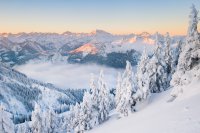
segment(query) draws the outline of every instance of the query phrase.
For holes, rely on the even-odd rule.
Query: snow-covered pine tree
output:
[[[165,50],[163,51],[164,53],[164,58],[166,66],[164,67],[166,67],[166,71],[168,76],[168,81],[172,80],[171,79],[172,69],[172,63],[173,59],[172,59],[171,44],[171,39],[169,33],[166,33],[165,40]]]
[[[78,115],[75,114],[77,110],[78,108],[78,103],[75,104],[77,105],[72,105],[70,106],[69,115],[65,116],[63,125],[64,131],[66,127],[67,131],[68,133],[69,131],[69,133],[73,131],[76,125],[76,119],[78,118],[74,118]],[[76,111],[75,110],[76,108]]]
[[[44,129],[46,130],[43,132],[48,133],[52,133],[56,132],[56,128],[58,128],[56,124],[57,124],[57,119],[56,121],[57,116],[53,109],[49,108],[51,109],[47,109],[46,112],[45,119],[45,123],[42,125],[45,125]]]
[[[91,91],[90,89],[91,93],[91,99],[93,102],[92,101],[93,105],[93,108],[96,110],[98,110],[98,105],[99,99],[98,101],[99,97],[99,89],[96,84],[95,82],[94,75],[92,72],[90,79],[90,87]]]
[[[99,89],[96,85],[95,83],[94,76],[95,75],[91,74],[90,83],[90,90],[84,93],[83,102],[79,104],[77,102],[75,106],[70,106],[69,124],[67,125],[68,131],[73,131],[73,130],[77,132],[83,132],[84,130],[88,130],[92,128],[99,123],[98,120],[100,114],[99,109],[100,111],[100,107],[99,104],[104,97],[101,97]],[[100,100],[100,97],[102,98]]]
[[[192,4],[190,13],[189,18],[189,23],[187,35],[187,40],[186,38],[187,43],[194,42],[199,43],[199,34],[197,28],[198,30],[197,26],[198,28],[198,20],[199,22],[198,12],[194,4]]]
[[[17,129],[16,133],[25,133],[25,131],[23,130],[25,130],[23,125],[19,125],[17,128]]]
[[[156,35],[156,48],[152,57],[149,62],[147,66],[147,70],[149,81],[149,88],[152,93],[156,93],[161,92],[167,89],[168,87],[168,77],[165,66],[166,66],[166,64],[163,53],[163,50],[160,43],[159,38],[157,33]]]
[[[186,39],[186,44],[183,49],[183,51],[180,55],[178,67],[179,72],[180,70],[184,73],[186,70],[190,70],[197,62],[198,64],[198,60],[200,57],[199,48],[200,50],[200,39],[199,34],[197,29],[198,21],[198,12],[195,7],[193,4],[191,7],[191,11],[189,17],[189,24],[188,31]]]
[[[83,133],[85,129],[86,130],[85,128],[86,122],[86,117],[85,119],[86,115],[83,113],[85,113],[82,109],[82,102],[79,106],[79,112],[78,123],[76,124],[78,124],[75,130],[75,131],[79,133]]]
[[[132,107],[134,100],[133,102],[132,94],[136,92],[135,88],[133,84],[133,73],[131,63],[128,61],[126,61],[126,68],[123,74],[122,79],[122,90],[123,90],[118,106],[117,104],[117,108],[118,112],[119,112],[125,116],[128,116],[128,113],[131,109],[132,111]]]
[[[28,122],[26,121],[25,120],[24,126],[24,130],[25,132],[23,133],[31,133],[31,129]]]
[[[149,88],[150,92],[158,92],[160,91],[157,86],[157,76],[158,62],[157,58],[156,58],[153,56],[149,61],[148,65],[147,66],[147,72],[145,73],[149,74],[146,76],[148,76],[147,80],[148,79],[147,81],[148,85],[146,85],[150,87]]]
[[[90,89],[92,90],[89,90],[93,93],[92,94],[96,95],[97,93],[97,87],[95,83],[94,74],[92,72],[90,75]]]
[[[172,61],[172,76],[174,74],[177,68],[179,58],[180,54],[182,51],[182,47],[183,47],[185,43],[184,43],[180,40],[178,40],[175,45],[176,46],[174,50],[171,52],[173,52],[172,55],[173,60]]]
[[[93,128],[94,126],[99,124],[98,118],[99,106],[99,89],[96,84],[94,77],[94,74],[91,74],[90,83],[91,95],[91,99],[92,103],[91,101],[92,111],[91,109],[92,113],[92,119],[91,124]]]
[[[16,128],[15,132],[18,133],[32,133],[31,130],[31,129],[27,121],[26,121],[22,124],[20,124],[16,126]]]
[[[93,119],[92,105],[91,94],[89,92],[85,92],[84,94],[83,101],[81,104],[81,108],[80,112],[83,114],[81,115],[83,118],[82,117],[83,121],[81,124],[84,124],[82,125],[84,128],[84,130],[88,130],[92,128],[94,127],[92,126],[94,126],[92,121]]]
[[[99,110],[98,115],[99,123],[101,123],[105,121],[108,117],[110,109],[110,104],[109,91],[104,80],[104,77],[103,70],[101,70],[100,73],[98,81],[99,97]]]
[[[64,133],[68,132],[66,133],[71,133],[72,130],[71,127],[70,112],[70,111],[69,109],[69,114],[64,114],[61,120],[62,123],[60,124],[62,124],[60,128],[61,131],[59,132],[66,132]]]
[[[150,94],[149,85],[149,81],[147,69],[147,64],[149,63],[149,59],[146,51],[146,47],[145,47],[143,52],[139,63],[138,62],[137,71],[136,77],[137,81],[137,90],[135,94],[133,95],[135,100],[145,100]]]
[[[73,126],[73,130],[78,133],[82,133],[84,131],[84,127],[83,124],[84,126],[83,119],[83,113],[81,111],[81,107],[79,103],[76,103],[75,107],[74,105],[74,113],[73,111],[74,115],[74,119],[72,120]]]
[[[182,51],[180,54],[179,60],[178,61],[177,70],[173,76],[171,83],[172,86],[177,86],[175,90],[174,88],[171,93],[171,95],[175,97],[181,92],[182,92],[181,86],[189,83],[190,81],[191,83],[191,79],[185,75],[184,77],[184,75],[186,72],[192,69],[200,64],[200,36],[197,29],[198,23],[198,12],[194,5],[192,5],[189,17],[189,22],[188,31],[186,39],[186,43],[182,49]]]
[[[84,114],[82,110],[81,112],[81,105],[78,103],[76,103],[76,104],[70,107],[70,112],[69,117],[68,121],[69,119],[68,123],[66,121],[65,124],[67,124],[67,125],[64,126],[67,127],[67,132],[74,132],[81,133],[85,130],[84,125],[85,125],[84,122]],[[65,120],[67,120],[66,118]]]
[[[115,106],[117,107],[120,101],[122,93],[122,79],[121,74],[122,73],[118,72],[117,81],[116,87],[115,98]]]
[[[31,131],[34,133],[43,133],[44,128],[43,125],[43,117],[40,105],[36,103],[35,106],[33,113],[32,111],[31,121],[32,119],[31,127]]]
[[[10,118],[9,113],[5,111],[5,109],[3,105],[1,103],[0,106],[0,133],[14,133],[14,125],[11,119]]]

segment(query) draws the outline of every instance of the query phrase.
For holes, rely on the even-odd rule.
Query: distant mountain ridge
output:
[[[102,30],[96,30],[90,33],[73,33],[68,31],[61,34],[55,33],[17,33],[19,34],[4,33],[0,34],[0,61],[8,64],[11,66],[24,64],[28,61],[33,60],[38,60],[42,61],[53,60],[68,62],[73,63],[87,63],[91,62],[106,65],[113,67],[120,67],[125,66],[125,60],[129,60],[134,65],[136,64],[142,49],[146,46],[150,53],[153,49],[155,41],[155,34],[152,35],[146,32],[139,34],[115,35]],[[117,60],[116,62],[108,61],[110,59],[106,58],[111,54],[118,54],[122,55],[123,59],[121,57],[120,61],[116,58],[113,60]],[[174,43],[177,39],[184,39],[183,35],[178,37],[172,37]],[[125,58],[129,52],[132,52],[131,56],[133,56],[134,61],[129,58]],[[98,58],[103,58],[102,60],[98,60]],[[123,64],[119,63],[122,60]],[[51,58],[56,56],[57,58]],[[115,57],[113,55],[112,59]],[[106,63],[111,62],[113,63]],[[118,64],[115,63],[118,62]]]

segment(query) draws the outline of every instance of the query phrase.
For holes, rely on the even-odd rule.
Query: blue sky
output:
[[[20,32],[56,32],[61,33],[65,31],[80,32],[90,32],[96,29],[101,29],[105,30],[109,32],[120,34],[127,33],[138,33],[144,31],[148,32],[153,33],[157,31],[163,33],[168,31],[172,34],[185,34],[187,30],[189,8],[193,2],[196,5],[197,9],[200,9],[200,0],[0,0],[0,32],[11,32],[15,33]]]

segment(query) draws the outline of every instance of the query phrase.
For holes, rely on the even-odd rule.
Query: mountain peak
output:
[[[138,35],[144,38],[147,38],[151,36],[151,34],[147,32],[143,32]]]
[[[89,43],[87,43],[78,48],[72,51],[69,52],[72,53],[81,53],[81,52],[85,53],[96,54],[97,52],[97,48],[91,44]]]
[[[111,34],[103,30],[95,29],[97,30],[95,30],[90,33],[94,35],[101,34],[102,35],[103,34],[107,35],[111,35]]]
[[[63,31],[62,35],[69,35],[74,34],[72,32],[68,31],[64,32]]]

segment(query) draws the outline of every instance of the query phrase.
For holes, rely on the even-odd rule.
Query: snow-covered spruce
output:
[[[0,105],[0,133],[14,133],[14,126],[13,122],[10,117],[12,116],[7,112],[6,111],[3,105],[1,103]]]
[[[138,63],[136,76],[137,84],[137,90],[135,94],[134,95],[134,99],[143,100],[141,99],[146,99],[150,94],[149,83],[149,79],[147,69],[146,67],[149,61],[148,54],[147,56],[146,50],[146,46],[143,52],[139,63]]]
[[[165,37],[164,44],[162,44],[159,38],[159,36],[157,33],[156,38],[156,48],[153,55],[149,60],[146,66],[146,71],[144,75],[147,76],[147,80],[146,82],[148,83],[147,88],[151,89],[150,90],[150,92],[155,93],[161,92],[166,90],[170,85],[171,76],[173,72],[172,65],[173,67],[173,62],[171,49],[170,47],[171,43],[170,38],[168,32]]]
[[[124,115],[124,116],[128,116],[129,112],[134,110],[133,107],[135,103],[135,101],[133,99],[132,94],[136,92],[135,87],[133,83],[133,73],[132,68],[130,62],[127,61],[126,64],[126,68],[123,74],[121,83],[121,87],[116,88],[119,89],[121,89],[119,90],[116,90],[116,92],[120,92],[121,93],[116,95],[119,95],[119,98],[117,98],[117,108],[116,106],[117,111]],[[123,90],[121,91],[120,90],[121,90]]]
[[[98,87],[94,79],[94,75],[92,74],[91,73],[90,86],[90,90],[87,90],[84,94],[83,100],[80,104],[78,103],[77,102],[75,106],[71,106],[69,117],[70,117],[69,123],[71,123],[67,127],[70,132],[74,131],[77,132],[82,132],[85,130],[89,130],[93,128],[95,126],[103,122],[108,119],[109,114],[110,110],[110,94],[108,89],[104,80],[104,77],[103,70],[101,70],[100,73],[98,80]]]
[[[42,122],[43,122],[43,118],[41,109],[40,105],[36,103],[35,106],[33,113],[32,111],[32,115],[31,120],[32,118],[31,125],[31,131],[34,133],[43,133],[44,132],[43,129],[44,131],[44,126]]]
[[[193,79],[192,77],[200,77],[200,54],[200,36],[197,29],[198,23],[198,12],[194,5],[192,5],[189,17],[189,24],[187,36],[185,45],[183,45],[181,54],[178,61],[177,70],[173,76],[171,83],[172,86],[176,86],[171,93],[171,94],[173,97],[177,97],[183,90],[182,91],[182,86],[189,84]]]
[[[99,93],[99,113],[98,120],[99,118],[99,123],[101,123],[108,119],[108,115],[110,110],[109,111],[110,107],[110,102],[109,95],[109,91],[106,84],[104,80],[104,77],[103,70],[101,70],[100,73],[98,81]]]
[[[122,92],[122,77],[120,72],[118,72],[117,81],[115,95],[115,105],[116,107],[120,106],[118,105],[120,102],[120,101],[122,94],[123,90]]]

